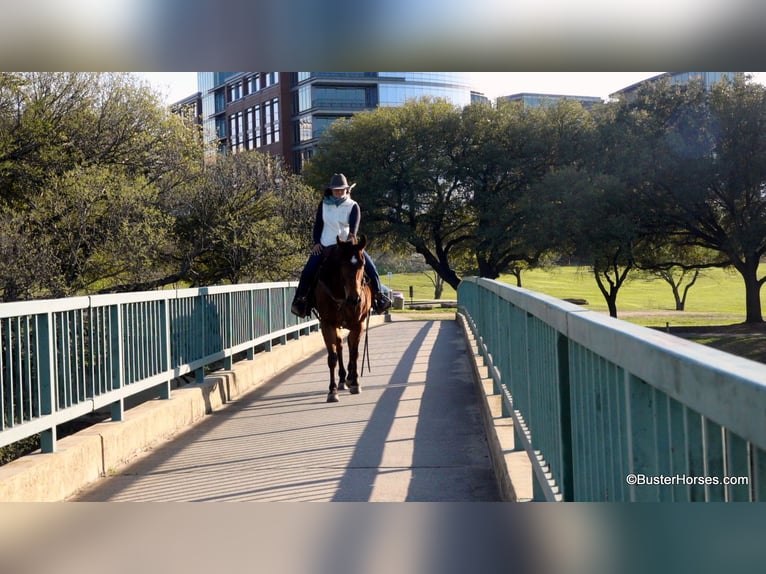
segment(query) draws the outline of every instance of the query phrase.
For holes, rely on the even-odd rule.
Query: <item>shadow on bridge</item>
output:
[[[462,335],[454,321],[424,321],[398,320],[370,330],[371,371],[362,376],[362,395],[343,394],[338,405],[325,404],[328,379],[325,351],[309,357],[178,436],[92,486],[75,499],[89,501],[499,501],[482,425],[477,395]]]

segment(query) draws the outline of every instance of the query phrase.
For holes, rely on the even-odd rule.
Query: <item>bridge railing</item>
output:
[[[513,417],[517,449],[525,448],[533,465],[535,499],[577,501],[766,501],[766,365],[737,357],[655,330],[627,323],[547,296],[491,280],[467,278],[458,287],[459,311],[465,315],[493,379],[494,393],[502,395],[503,416]]]
[[[194,372],[197,380],[204,379],[205,367],[222,362],[225,368],[231,368],[233,357],[242,354],[251,359],[258,350],[269,351],[274,342],[281,343],[318,329],[317,320],[295,318],[289,310],[296,283],[282,282],[132,293],[0,304],[0,447],[40,433],[42,451],[55,451],[56,426],[108,406],[113,420],[122,420],[125,399],[153,387],[159,388],[161,398],[170,398],[172,380]]]

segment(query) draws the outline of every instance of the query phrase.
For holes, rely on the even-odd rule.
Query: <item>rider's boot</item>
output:
[[[373,281],[371,287],[373,298],[372,307],[375,314],[381,314],[388,310],[391,306],[392,302],[382,290],[376,288]]]

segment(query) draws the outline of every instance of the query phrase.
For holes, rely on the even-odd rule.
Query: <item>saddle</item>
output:
[[[322,260],[310,282],[306,298],[309,314],[313,313],[316,318],[319,318],[317,309],[316,298],[316,290],[318,286],[323,268],[327,259],[329,251],[334,246],[328,246],[323,249],[322,254]],[[367,285],[371,284],[371,280],[365,271],[363,279],[363,285]]]

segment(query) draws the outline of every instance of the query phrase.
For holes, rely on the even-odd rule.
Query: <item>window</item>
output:
[[[262,145],[262,136],[261,132],[262,128],[261,115],[261,106],[256,105],[254,109],[254,117],[255,147],[259,149]]]
[[[229,87],[229,101],[236,101],[242,97],[242,82],[237,82]]]
[[[246,112],[246,119],[247,127],[246,131],[247,135],[247,149],[254,149],[254,115],[255,111],[253,108],[249,108]]]
[[[272,142],[273,131],[272,124],[272,101],[264,102],[263,108],[264,112],[264,135],[265,137],[264,144],[269,146]]]
[[[236,148],[236,116],[232,115],[229,119],[229,146],[233,152]]]
[[[312,97],[312,106],[327,109],[345,109],[362,110],[369,106],[372,97],[368,92],[368,88],[362,87],[343,87],[319,86],[314,89]]]
[[[250,84],[250,93],[254,93],[260,90],[262,86],[261,85],[261,79],[260,74],[257,73],[249,78]]]
[[[243,112],[237,112],[237,135],[236,139],[237,143],[237,149],[242,150],[244,145]]]
[[[300,118],[298,126],[299,133],[298,134],[297,141],[304,142],[312,139],[312,116],[305,116]]]
[[[273,102],[273,123],[272,123],[275,143],[280,141],[280,128],[279,107],[279,103],[278,99],[274,99]]]
[[[311,87],[308,85],[303,85],[298,90],[298,113],[302,113],[310,109],[312,104],[311,99]]]

